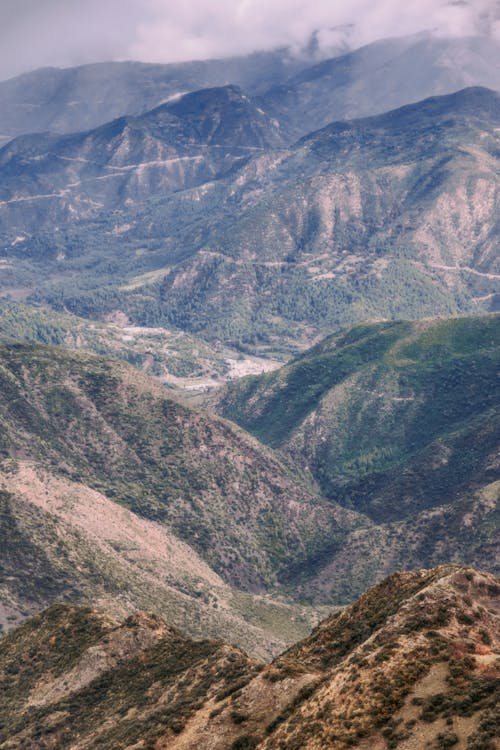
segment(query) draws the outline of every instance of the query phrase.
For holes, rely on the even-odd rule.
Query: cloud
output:
[[[143,17],[139,1],[133,0],[127,5],[127,11],[123,13],[124,2],[117,0],[0,0],[0,77],[5,77],[38,67],[47,66],[67,66],[102,60],[120,59],[130,49],[136,37],[136,31]]]
[[[126,59],[166,62],[225,56],[288,45],[295,49],[303,47],[315,31],[324,56],[341,44],[356,47],[383,37],[404,35],[431,28],[438,34],[457,35],[484,34],[500,37],[500,0],[345,0],[180,0],[39,0],[0,0],[0,76],[5,77],[21,71],[45,65],[70,65],[101,60]]]
[[[500,9],[499,0],[405,0],[329,0],[236,0],[231,3],[226,0],[199,0],[181,3],[173,10],[168,0],[150,0],[147,4],[149,18],[138,25],[136,39],[132,46],[133,57],[140,59],[171,60],[185,60],[231,54],[286,45],[298,48],[303,46],[313,32],[319,31],[318,39],[328,53],[328,45],[335,46],[341,41],[356,47],[383,37],[404,35],[431,28],[441,34],[464,35],[476,32],[497,34]]]

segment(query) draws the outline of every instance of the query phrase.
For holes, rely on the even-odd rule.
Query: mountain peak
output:
[[[162,105],[143,116],[145,121],[160,118],[166,114],[176,117],[182,125],[183,129],[192,129],[201,142],[208,145],[223,146],[229,150],[237,148],[262,149],[282,146],[283,142],[279,124],[268,115],[261,107],[238,86],[231,84],[223,86],[210,88],[188,93]]]

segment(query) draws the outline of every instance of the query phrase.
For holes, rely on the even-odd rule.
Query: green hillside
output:
[[[494,457],[499,435],[499,413],[500,315],[394,323],[363,324],[328,338],[280,370],[267,375],[247,378],[229,385],[221,399],[220,411],[273,447],[279,447],[310,469],[325,495],[366,514],[378,522],[398,520],[418,511],[451,501],[459,491],[477,489],[498,477]]]

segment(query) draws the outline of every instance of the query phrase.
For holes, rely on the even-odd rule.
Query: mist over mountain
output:
[[[262,106],[279,119],[289,142],[332,121],[380,113],[434,95],[450,93],[469,86],[484,86],[498,90],[500,85],[497,61],[500,54],[500,41],[492,37],[473,36],[445,38],[426,33],[381,40],[347,53],[340,47],[333,56],[314,65],[318,43],[310,45],[299,54],[287,48],[238,57],[165,65],[128,62],[95,64],[66,69],[48,68],[34,71],[0,83],[0,144],[20,134],[49,130],[62,133],[90,129],[122,115],[139,115],[171,99],[199,89],[232,84],[241,87],[249,94],[263,96]]]
[[[499,247],[500,9],[498,0],[377,1],[219,0],[46,2],[4,0],[0,13],[0,137],[0,748],[4,750],[199,750],[424,750],[495,750],[498,698],[499,447],[500,259]]]
[[[395,0],[340,0],[333,4],[327,0],[311,0],[307,4],[300,0],[253,0],[249,2],[229,3],[225,0],[187,0],[179,6],[165,0],[129,0],[125,6],[117,0],[89,0],[85,5],[47,0],[42,5],[34,0],[23,0],[22,5],[11,0],[3,0],[0,12],[0,77],[4,78],[42,66],[66,66],[113,60],[137,60],[149,62],[174,62],[209,59],[289,47],[295,54],[300,53],[315,40],[317,54],[324,59],[338,50],[353,49],[382,38],[407,35],[427,30],[439,36],[464,37],[473,35],[499,39],[499,10],[497,0],[422,0],[402,5]]]
[[[279,119],[283,118],[296,138],[324,126],[333,120],[344,120],[381,113],[432,96],[448,94],[470,86],[480,85],[500,91],[500,75],[497,61],[500,57],[500,40],[481,37],[441,38],[426,33],[409,37],[381,40],[347,54],[323,61],[302,71],[284,83],[272,89],[263,96],[267,107]]]

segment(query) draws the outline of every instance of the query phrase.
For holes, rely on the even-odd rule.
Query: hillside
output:
[[[249,649],[257,647],[256,629],[266,630],[270,652],[301,634],[315,616],[314,610],[284,603],[279,595],[292,567],[305,565],[334,540],[341,545],[358,522],[358,515],[325,502],[310,489],[303,477],[246,434],[222,420],[191,409],[174,400],[159,384],[122,363],[62,349],[29,345],[0,346],[0,426],[2,534],[6,546],[2,560],[2,622],[16,621],[59,598],[69,601],[103,600],[118,613],[139,607],[159,611],[192,634],[223,632]],[[275,603],[265,593],[279,597]]]
[[[216,408],[264,442],[284,452],[313,475],[325,497],[367,516],[380,526],[378,567],[384,559],[396,567],[416,567],[460,559],[488,568],[495,565],[495,515],[498,502],[498,440],[500,433],[497,377],[500,351],[500,315],[417,321],[413,322],[363,324],[329,337],[281,369],[267,375],[248,377],[227,385],[221,393]],[[369,540],[361,541],[357,557],[375,559]],[[342,569],[340,561],[322,577],[333,577]],[[347,553],[340,558],[346,564]]]
[[[499,629],[498,580],[472,569],[447,567],[394,575],[340,613],[327,618],[305,641],[299,643],[267,666],[247,658],[242,652],[219,641],[192,642],[151,615],[133,615],[120,624],[92,610],[56,605],[0,640],[0,671],[4,700],[0,709],[0,747],[10,750],[34,744],[41,749],[56,747],[66,750],[103,747],[118,750],[132,747],[152,749],[191,750],[202,747],[217,750],[348,748],[456,748],[495,750],[495,713],[497,709]]]
[[[354,605],[323,623],[308,640],[283,656],[284,666],[295,663],[326,671],[313,693],[288,715],[279,718],[275,731],[262,744],[262,748],[381,748],[442,748],[447,747],[494,748],[498,683],[498,584],[493,578],[465,569],[454,571],[442,568],[427,572],[395,575],[365,595]]]
[[[499,95],[485,89],[469,89],[450,96],[433,98],[378,117],[329,125],[286,150],[263,147],[256,132],[269,139],[277,134],[271,119],[233,87],[189,95],[151,115],[124,120],[82,136],[66,136],[69,151],[53,136],[21,138],[0,150],[2,190],[0,243],[3,266],[1,294],[96,319],[123,312],[136,326],[173,326],[208,339],[269,355],[303,349],[316,336],[368,318],[414,318],[496,308],[500,272],[497,251]],[[232,115],[220,135],[218,109],[222,97]],[[157,125],[156,116],[175,122],[172,132]],[[234,134],[243,134],[247,150],[231,145]],[[86,161],[92,148],[98,149],[100,161]],[[188,106],[195,100],[200,107],[193,114]]]

